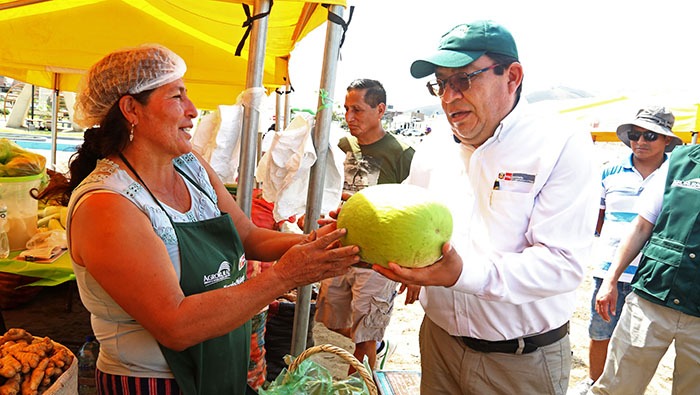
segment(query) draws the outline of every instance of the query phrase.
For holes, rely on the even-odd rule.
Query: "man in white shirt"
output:
[[[437,52],[411,64],[411,74],[418,79],[434,74],[436,78],[427,84],[430,93],[439,98],[457,144],[448,137],[438,150],[418,148],[406,183],[427,187],[443,197],[452,210],[455,224],[452,241],[444,246],[442,259],[430,266],[418,269],[403,268],[391,263],[389,269],[373,267],[386,276],[404,284],[423,285],[420,301],[426,313],[420,332],[420,345],[422,370],[421,393],[429,394],[566,394],[571,362],[568,322],[576,306],[576,289],[581,283],[593,240],[597,213],[597,174],[590,135],[558,120],[535,113],[520,98],[523,70],[513,38],[505,28],[491,21],[477,21],[456,26],[442,37]]]

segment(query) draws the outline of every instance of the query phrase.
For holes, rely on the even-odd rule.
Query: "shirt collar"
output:
[[[634,168],[633,163],[633,153],[630,153],[623,162],[622,164],[624,168],[630,170]],[[666,161],[668,158],[668,154],[664,152],[664,159],[662,163]]]

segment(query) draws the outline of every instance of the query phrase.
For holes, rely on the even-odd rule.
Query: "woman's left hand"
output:
[[[290,282],[289,289],[299,286],[310,284],[327,278],[345,274],[353,264],[359,262],[359,248],[353,245],[340,247],[339,239],[347,232],[343,229],[337,229],[323,235],[313,232],[306,236],[304,241],[291,247],[278,261],[273,267],[279,274],[280,281]]]
[[[318,228],[316,231],[318,237],[322,237],[329,234],[337,229],[335,221],[328,221],[328,222]],[[319,224],[321,223],[320,222],[324,219],[319,219]],[[339,245],[339,241],[338,244],[336,245]]]

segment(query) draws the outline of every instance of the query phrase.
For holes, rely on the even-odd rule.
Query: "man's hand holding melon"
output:
[[[452,217],[448,208],[432,196],[428,190],[417,186],[398,184],[382,184],[366,188],[354,194],[343,206],[338,216],[337,228],[347,228],[347,233],[340,241],[345,245],[359,245],[362,260],[373,264],[374,270],[391,279],[409,285],[437,285],[450,286],[456,282],[461,272],[462,264],[461,258],[453,250],[448,242],[452,234]]]

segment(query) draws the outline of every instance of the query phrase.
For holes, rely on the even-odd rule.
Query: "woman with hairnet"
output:
[[[359,259],[357,246],[340,247],[337,241],[345,231],[328,224],[310,235],[286,234],[256,227],[244,214],[209,165],[192,150],[189,131],[198,112],[188,97],[183,78],[186,63],[172,51],[155,44],[111,53],[91,67],[77,96],[75,122],[86,128],[84,143],[71,160],[69,176],[61,182],[54,180],[38,197],[43,200],[55,199],[68,205],[68,228],[69,249],[82,302],[90,312],[93,330],[101,345],[96,376],[99,394],[243,394],[250,390],[246,383],[250,336],[250,318],[287,290],[345,273]],[[246,259],[277,262],[275,266],[246,282]]]

